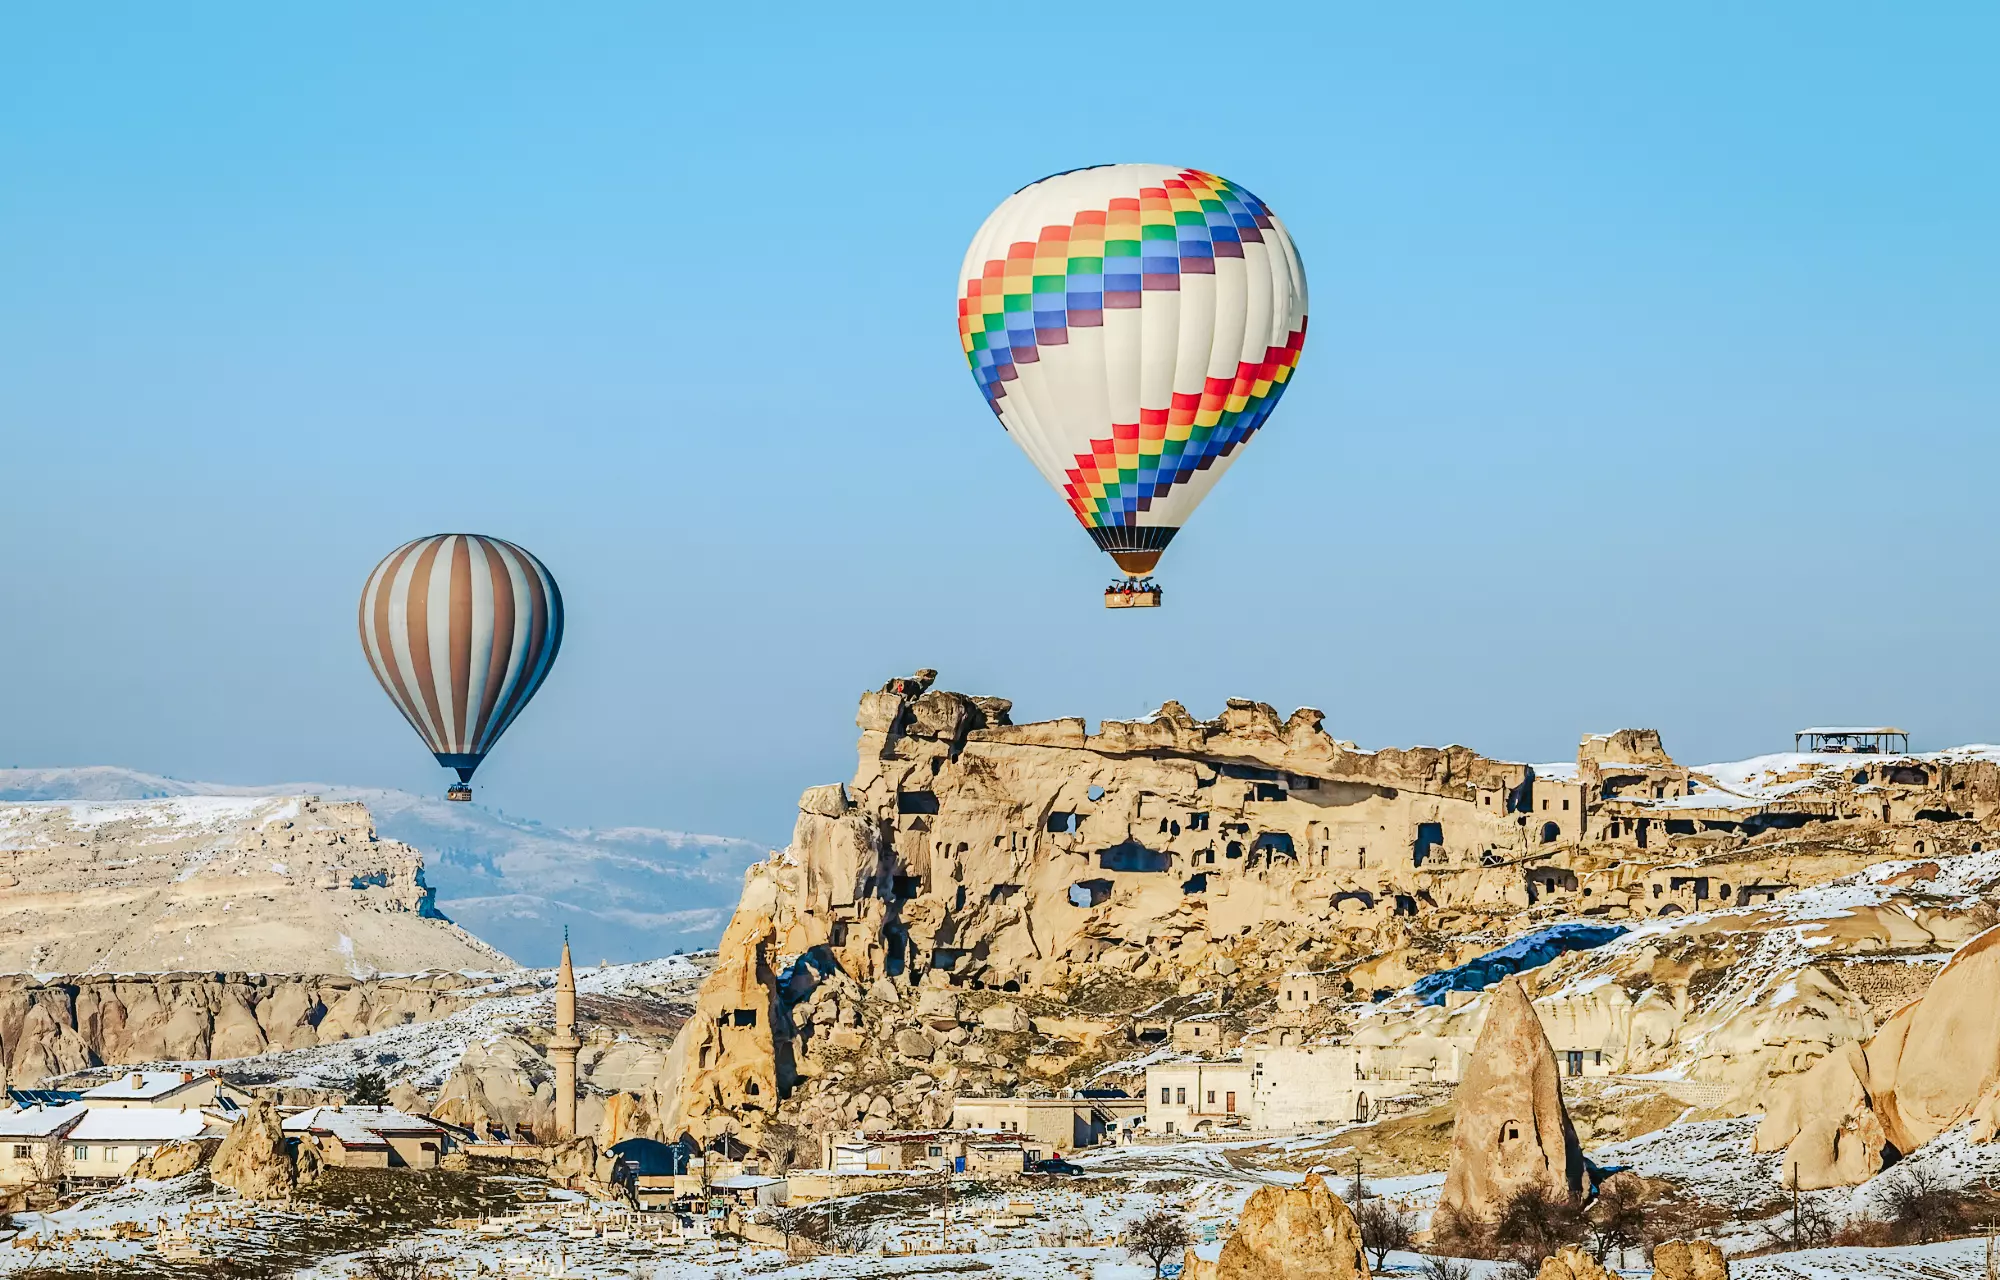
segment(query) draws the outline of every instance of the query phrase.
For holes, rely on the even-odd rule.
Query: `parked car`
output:
[[[1029,1166],[1029,1172],[1051,1175],[1078,1176],[1085,1172],[1081,1166],[1058,1158],[1052,1158],[1032,1162]]]

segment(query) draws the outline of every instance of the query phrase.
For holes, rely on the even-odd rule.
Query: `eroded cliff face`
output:
[[[416,1022],[429,1022],[476,1002],[481,984],[458,973],[426,974],[371,981],[332,976],[229,973],[173,973],[38,979],[24,975],[0,975],[0,1061],[8,1086],[32,1088],[49,1078],[99,1066],[232,1059],[333,1043]]]
[[[1537,925],[1572,916],[1671,922],[1653,953],[1632,950],[1618,1001],[1571,990],[1561,1016],[1619,1042],[1618,1069],[1645,1069],[1693,1043],[1680,1033],[1720,985],[1700,940],[1675,940],[1722,910],[1732,918],[1895,856],[1954,857],[1978,848],[2000,794],[2000,765],[1982,755],[1904,761],[1784,759],[1706,772],[1677,765],[1647,729],[1585,737],[1575,764],[1537,769],[1457,747],[1365,752],[1327,735],[1320,713],[1233,699],[1219,718],[1199,721],[1173,702],[1145,721],[1011,723],[1007,701],[932,690],[927,672],[862,697],[858,767],[851,782],[807,791],[789,849],[754,867],[710,978],[668,1064],[667,1133],[736,1133],[777,1153],[807,1131],[868,1120],[938,1124],[957,1093],[1080,1084],[1169,1035],[1181,1048],[1222,1049],[1244,1034],[1290,1043],[1348,1031],[1376,998]],[[1452,1011],[1404,1004],[1402,1021],[1371,1028],[1385,1047],[1431,1035]],[[1861,1036],[1873,1032],[1866,996],[1825,971],[1813,978]],[[1909,933],[1912,947],[1977,931],[1958,903]],[[1309,1008],[1285,1007],[1275,998],[1287,973],[1311,978]],[[1827,1047],[1821,1039],[1791,1055],[1808,1061]],[[1181,1032],[1207,1017],[1212,1038]]]
[[[407,845],[379,838],[364,804],[326,802],[314,797],[186,797],[124,802],[28,802],[0,804],[0,973],[166,972],[194,967],[287,973],[363,974],[438,969],[510,970],[510,959],[436,914],[422,876],[422,855]]]

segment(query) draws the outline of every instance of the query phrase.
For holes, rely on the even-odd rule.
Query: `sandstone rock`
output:
[[[1204,1266],[1202,1274],[1215,1280],[1366,1280],[1370,1275],[1358,1227],[1350,1210],[1316,1173],[1298,1187],[1260,1187],[1250,1198],[1211,1270]]]
[[[897,1033],[895,1040],[896,1052],[906,1057],[921,1059],[930,1059],[935,1052],[936,1047],[931,1038],[922,1030],[914,1028],[907,1028]]]
[[[1458,1093],[1459,1102],[1447,1179],[1439,1203],[1439,1212],[1453,1212],[1473,1221],[1492,1221],[1513,1195],[1535,1188],[1555,1199],[1578,1202],[1585,1193],[1586,1166],[1561,1093],[1557,1061],[1521,979],[1510,976],[1489,990],[1490,1009]]]
[[[980,1025],[985,1029],[1008,1033],[1019,1033],[1028,1031],[1031,1025],[1029,1017],[1018,1005],[1003,1002],[992,1005],[980,1012]]]
[[[157,1147],[133,1166],[128,1176],[130,1180],[162,1180],[181,1176],[206,1165],[214,1158],[221,1139],[195,1139],[168,1143]]]
[[[216,1150],[209,1166],[210,1176],[217,1184],[231,1187],[250,1200],[288,1199],[297,1184],[297,1174],[276,1108],[267,1100],[259,1098],[237,1120]]]
[[[1901,1009],[1866,1046],[1850,1045],[1818,1062],[1802,1075],[1774,1089],[1753,1143],[1760,1152],[1784,1148],[1784,1180],[1806,1190],[1859,1183],[1953,1127],[1971,1120],[1976,1138],[1990,1141],[2000,1109],[2000,1018],[1995,1018],[1992,992],[2000,987],[2000,925],[1966,942],[1937,976],[1922,998]]]
[[[1557,1254],[1544,1260],[1535,1280],[1614,1280],[1608,1271],[1585,1251],[1575,1246],[1564,1246]]]
[[[1654,1280],[1729,1280],[1728,1265],[1719,1247],[1710,1241],[1676,1241],[1664,1242],[1656,1247],[1653,1258]]]

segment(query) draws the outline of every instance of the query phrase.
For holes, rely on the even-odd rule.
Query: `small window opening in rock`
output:
[[[1193,812],[1189,815],[1188,830],[1209,830],[1210,818],[1209,812]]]
[[[895,875],[892,881],[892,895],[899,899],[909,899],[918,896],[922,890],[922,881],[920,877],[905,875]]]
[[[1099,785],[1091,785],[1087,790],[1087,797],[1090,801],[1095,802],[1101,800],[1105,794],[1105,788]]]
[[[1202,872],[1192,876],[1184,882],[1181,887],[1184,894],[1192,894],[1205,892],[1208,886],[1208,873]]]
[[[733,1010],[730,1016],[732,1024],[738,1027],[748,1027],[757,1025],[757,1010],[748,1008]]]
[[[1102,904],[1109,899],[1112,889],[1111,881],[1100,879],[1093,879],[1072,884],[1068,892],[1068,900],[1072,905],[1082,908],[1092,908]]]
[[[1261,782],[1254,785],[1253,800],[1271,802],[1284,801],[1289,798],[1287,790],[1282,786],[1276,783]]]
[[[1046,829],[1051,833],[1067,833],[1074,834],[1078,828],[1078,816],[1075,812],[1057,811],[1050,814],[1047,820]]]
[[[1518,1123],[1513,1121],[1508,1121],[1503,1125],[1501,1139],[1502,1143],[1517,1141],[1520,1137],[1520,1129]]]
[[[1443,843],[1441,822],[1420,822],[1418,826],[1415,840],[1413,844],[1413,865],[1421,867],[1432,850]]]
[[[899,792],[897,796],[897,810],[899,814],[935,815],[939,813],[939,803],[935,794],[928,791],[917,791],[913,792]]]
[[[1545,844],[1554,842],[1560,837],[1560,829],[1557,823],[1553,822],[1544,823],[1541,830],[1541,842]]]
[[[754,1080],[746,1083],[746,1095],[754,1097],[760,1095],[760,1085]]]
[[[1225,850],[1225,856],[1230,859],[1240,859],[1243,855],[1243,847],[1239,841],[1229,841]]]

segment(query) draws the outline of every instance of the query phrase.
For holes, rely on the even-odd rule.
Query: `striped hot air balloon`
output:
[[[527,550],[501,539],[469,534],[440,534],[407,542],[384,558],[369,576],[359,605],[359,628],[364,653],[381,686],[444,767],[456,769],[460,782],[448,790],[448,799],[469,800],[472,772],[545,681],[560,648],[564,619],[562,596],[550,571]]]
[[[1150,573],[1175,534],[1275,408],[1296,366],[1307,327],[1307,290],[1301,259],[1281,221],[1249,191],[1212,173],[1170,166],[1120,163],[1072,171],[1034,182],[1004,201],[986,220],[967,251],[957,283],[961,346],[990,408],[1093,539],[1132,578]]]

